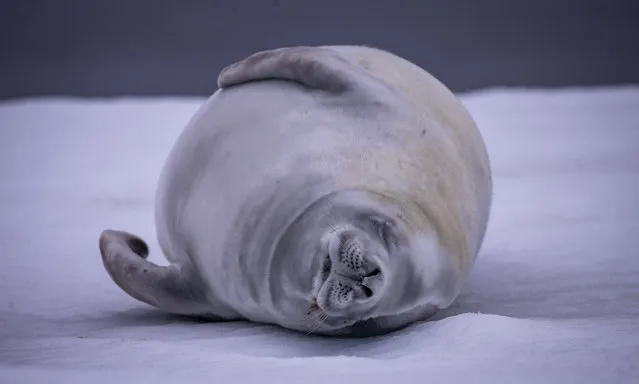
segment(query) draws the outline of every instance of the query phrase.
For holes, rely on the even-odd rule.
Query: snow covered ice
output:
[[[183,383],[195,378],[210,383],[430,383],[443,381],[473,383],[639,383],[639,86],[548,90],[495,89],[461,95],[485,137],[494,170],[494,204],[486,239],[466,289],[452,307],[428,321],[382,337],[366,339],[337,339],[307,336],[271,326],[245,323],[207,323],[168,315],[131,299],[112,282],[101,264],[97,237],[105,227],[131,231],[149,242],[152,262],[166,264],[157,246],[153,224],[153,194],[161,166],[179,132],[204,98],[125,98],[102,100],[44,98],[0,102],[0,383],[105,383],[164,382]]]

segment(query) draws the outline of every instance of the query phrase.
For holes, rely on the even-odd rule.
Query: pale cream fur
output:
[[[341,182],[344,187],[355,187],[372,189],[404,202],[403,209],[407,224],[414,230],[417,236],[430,234],[434,229],[458,270],[460,287],[473,264],[483,240],[492,200],[492,188],[491,171],[488,154],[480,131],[462,103],[449,89],[427,72],[409,61],[385,51],[372,47],[330,47],[369,71],[372,75],[399,90],[414,106],[414,121],[406,121],[398,128],[404,144],[398,147],[382,146],[368,149],[372,155],[359,154],[350,165],[352,171],[344,173]],[[381,185],[378,174],[393,174],[393,185]],[[377,159],[373,165],[370,161],[371,157]],[[397,195],[404,185],[401,197]]]

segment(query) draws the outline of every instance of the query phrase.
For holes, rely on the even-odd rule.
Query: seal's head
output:
[[[273,263],[284,267],[278,269],[282,275],[272,274],[273,285],[279,287],[281,295],[271,296],[275,302],[280,296],[282,303],[296,303],[287,311],[291,328],[322,334],[378,334],[398,328],[411,322],[414,314],[432,310],[442,292],[442,283],[450,279],[444,278],[450,270],[441,263],[431,263],[432,273],[424,273],[424,260],[440,259],[437,254],[429,255],[423,252],[436,252],[436,248],[426,249],[416,242],[405,224],[398,217],[396,208],[390,202],[386,204],[375,194],[363,191],[342,191],[322,198],[297,217],[285,231],[275,250]]]

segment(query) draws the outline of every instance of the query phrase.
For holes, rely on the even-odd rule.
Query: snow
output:
[[[47,383],[182,382],[189,380],[241,383],[310,383],[467,382],[519,383],[534,382],[631,383],[639,376],[639,86],[581,89],[493,89],[461,95],[485,136],[494,169],[495,195],[488,235],[466,289],[454,305],[431,320],[382,337],[365,339],[340,339],[306,336],[272,326],[244,323],[206,323],[164,314],[130,298],[112,283],[101,263],[96,239],[103,228],[119,228],[139,234],[149,242],[152,260],[165,265],[156,243],[153,222],[153,195],[159,171],[177,134],[202,102],[202,98],[127,98],[100,100],[49,98],[6,101],[0,104],[0,383]]]

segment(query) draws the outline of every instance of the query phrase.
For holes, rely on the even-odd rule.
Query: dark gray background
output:
[[[103,96],[128,95],[207,95],[215,91],[217,74],[222,67],[255,51],[289,45],[364,44],[390,50],[424,67],[456,92],[491,86],[558,86],[639,83],[639,0],[366,0],[241,0],[231,1],[125,0],[0,0],[0,98],[46,95]]]

